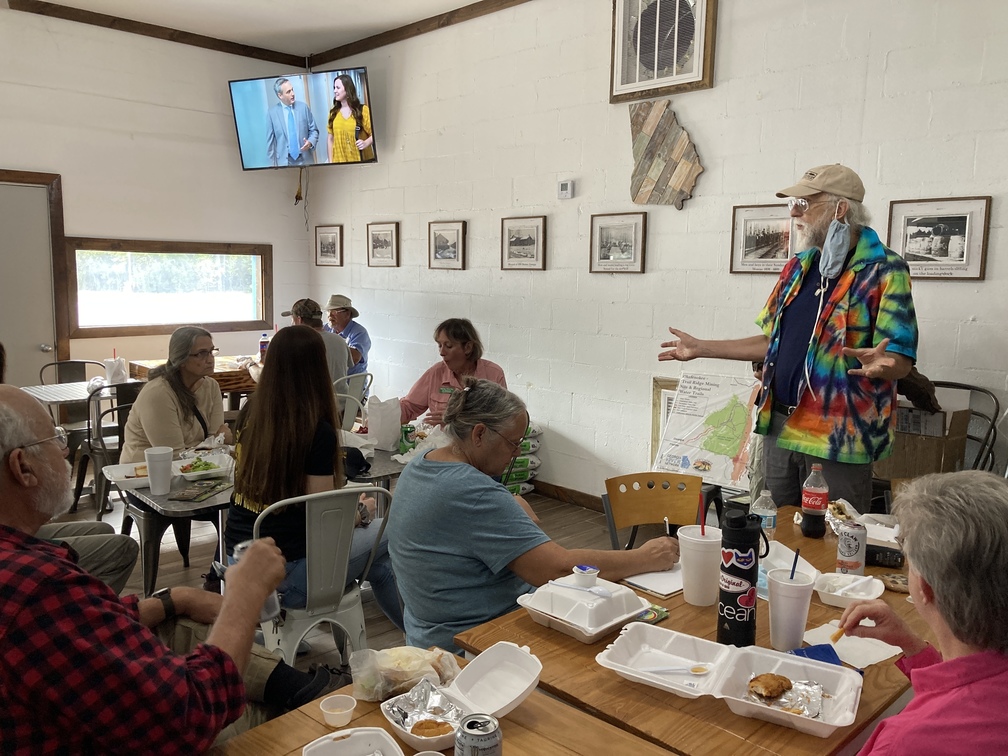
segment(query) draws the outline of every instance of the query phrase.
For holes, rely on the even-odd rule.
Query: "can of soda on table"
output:
[[[405,424],[401,426],[401,432],[399,450],[399,454],[405,454],[410,450],[416,447],[416,429],[414,425],[410,424]]]
[[[498,721],[495,717],[485,714],[470,714],[462,719],[456,731],[454,755],[459,756],[502,756],[502,733]]]
[[[859,523],[851,521],[841,521],[837,533],[838,538],[836,562],[836,573],[863,575],[865,566],[867,543],[867,531],[865,526]]]
[[[260,622],[267,622],[272,620],[280,615],[281,611],[278,592],[274,590],[266,600],[260,614]],[[253,541],[250,540],[241,542],[235,546],[232,555],[235,562],[239,561]]]

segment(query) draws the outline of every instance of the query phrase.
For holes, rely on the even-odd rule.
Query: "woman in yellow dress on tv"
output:
[[[373,136],[369,107],[360,102],[352,78],[345,74],[341,74],[334,79],[333,103],[328,120],[328,136],[329,158],[331,163],[360,162],[374,159]]]

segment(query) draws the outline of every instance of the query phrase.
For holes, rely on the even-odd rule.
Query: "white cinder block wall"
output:
[[[773,285],[772,276],[728,274],[732,205],[775,202],[773,194],[812,165],[839,160],[857,169],[865,180],[874,227],[885,237],[890,200],[993,194],[986,282],[916,282],[914,290],[922,332],[919,366],[930,377],[978,382],[1008,400],[1004,230],[1008,156],[1008,6],[983,0],[852,0],[841,4],[807,0],[721,0],[714,89],[673,97],[679,120],[691,134],[706,169],[684,208],[632,205],[627,189],[632,165],[627,106],[608,104],[611,10],[609,0],[534,0],[521,6],[326,66],[367,64],[373,91],[380,164],[313,170],[309,190],[309,224],[344,223],[346,268],[315,268],[312,231],[292,202],[297,176],[291,172],[241,173],[226,80],[280,74],[279,66],[0,9],[0,167],[62,173],[68,235],[271,242],[276,254],[275,316],[306,291],[323,299],[335,290],[352,296],[375,340],[372,362],[379,396],[401,395],[437,356],[430,333],[445,316],[470,316],[484,336],[488,357],[503,365],[511,387],[528,401],[533,417],[547,426],[541,479],[597,495],[606,476],[648,467],[651,376],[679,374],[678,366],[655,361],[668,325],[675,324],[700,336],[745,336],[755,332],[752,321]],[[590,215],[637,210],[649,212],[646,275],[588,274]],[[547,271],[502,273],[498,262],[502,216],[548,216]],[[467,271],[430,271],[427,267],[427,223],[432,220],[468,220]],[[368,269],[365,257],[366,223],[394,220],[402,225],[402,268]],[[166,340],[118,342],[118,353],[138,358],[163,352]],[[217,343],[230,352],[252,352],[259,334],[219,334]],[[74,357],[108,356],[112,343],[91,340],[72,343]],[[744,365],[702,360],[689,369],[745,374]],[[571,178],[578,184],[574,200],[556,200],[556,181]],[[4,272],[16,272],[16,261],[4,261]]]
[[[317,271],[313,284],[320,297],[336,288],[352,296],[374,338],[372,364],[380,397],[401,394],[437,355],[430,335],[437,322],[449,316],[469,316],[482,332],[489,357],[503,365],[511,388],[527,400],[533,418],[547,426],[540,479],[579,490],[600,494],[605,477],[649,466],[651,376],[679,374],[678,364],[657,363],[659,345],[672,323],[701,337],[741,337],[757,333],[752,322],[773,286],[773,276],[728,274],[732,205],[776,202],[773,194],[813,165],[838,161],[854,167],[863,177],[875,229],[885,238],[890,200],[951,196],[994,195],[985,282],[917,282],[913,289],[922,333],[918,366],[930,377],[975,382],[1008,397],[1004,229],[1008,180],[1008,5],[972,0],[959,3],[862,0],[846,3],[726,0],[719,10],[715,88],[673,97],[673,107],[696,145],[705,169],[684,208],[632,205],[628,188],[632,162],[627,105],[609,105],[611,4],[600,0],[539,0],[341,62],[368,65],[381,164],[346,172],[319,172],[313,184],[313,219],[348,226],[348,269]],[[648,211],[647,270],[644,276],[588,273],[590,215],[635,210]],[[500,272],[500,218],[541,214],[549,217],[546,272]],[[467,271],[434,271],[427,269],[427,223],[432,220],[468,220]],[[366,267],[365,224],[392,220],[402,223],[402,267],[395,271]],[[690,364],[690,370],[746,374],[749,365],[708,360]],[[556,200],[559,179],[575,179],[576,199]]]

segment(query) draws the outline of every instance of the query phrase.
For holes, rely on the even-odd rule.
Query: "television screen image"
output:
[[[247,170],[377,162],[377,157],[366,68],[361,67],[324,72],[284,74],[266,78],[231,81],[229,85],[243,169]]]

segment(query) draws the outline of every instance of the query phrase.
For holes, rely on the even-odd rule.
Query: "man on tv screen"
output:
[[[318,139],[319,132],[310,109],[304,103],[295,101],[294,87],[287,78],[281,77],[274,84],[274,90],[280,101],[269,109],[269,122],[267,138],[267,149],[270,166],[302,166],[312,162],[312,154]]]

